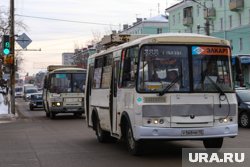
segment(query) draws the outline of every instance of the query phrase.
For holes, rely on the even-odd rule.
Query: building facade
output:
[[[225,39],[231,41],[232,51],[233,55],[250,55],[250,1],[248,0],[184,0],[177,4],[166,9],[166,12],[169,13],[169,32],[184,32],[204,34],[209,34],[209,35]],[[250,86],[250,60],[249,63],[241,64],[243,65],[244,77],[245,85]]]
[[[119,33],[124,34],[155,34],[166,33],[169,31],[168,28],[168,20],[166,16],[164,15],[159,15],[146,19],[147,18],[141,19],[143,18],[138,18],[137,17],[136,22],[133,23],[133,25],[124,24],[123,27],[123,31]]]
[[[62,53],[62,65],[74,65],[74,53]]]

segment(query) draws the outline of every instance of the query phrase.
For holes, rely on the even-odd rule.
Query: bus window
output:
[[[93,88],[100,88],[101,81],[102,69],[103,59],[101,58],[99,58],[95,60],[95,64],[94,75],[93,82],[92,84]]]
[[[72,75],[73,91],[71,92],[78,93],[84,92],[83,87],[83,86],[85,83],[86,78],[86,74],[78,73],[73,73]]]
[[[205,55],[194,55],[192,56],[193,60],[193,85],[194,91],[207,91],[212,92],[217,91],[215,84],[220,87],[223,91],[231,91],[233,90],[230,71],[229,62],[230,62],[230,58],[229,54],[227,55],[211,55],[207,54]],[[217,48],[215,47],[210,47],[213,48]]]
[[[141,92],[160,92],[166,89],[170,85],[171,85],[168,89],[168,91],[189,91],[189,72],[188,55],[188,51],[187,47],[181,46],[161,46],[153,45],[151,46],[150,45],[142,47],[140,55],[139,71],[138,84],[138,90]]]
[[[138,46],[130,48],[129,49],[123,50],[122,55],[122,67],[121,71],[123,72],[122,75],[122,83],[121,87],[127,88],[131,88],[135,86],[135,76],[137,68],[138,56]]]
[[[112,69],[112,55],[108,55],[106,56],[105,56],[103,60],[104,60],[103,67],[102,79],[101,84],[101,88],[109,88],[110,86],[111,79]]]

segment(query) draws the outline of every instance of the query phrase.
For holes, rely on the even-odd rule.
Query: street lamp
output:
[[[209,27],[210,25],[208,16],[204,19],[206,20],[204,28],[206,33],[206,35],[208,35],[209,37],[210,33],[210,28]],[[190,0],[198,4],[203,7],[206,11],[208,15],[209,9],[210,8],[208,8],[200,2],[199,2],[195,0]],[[198,25],[197,28],[198,28],[202,27]]]

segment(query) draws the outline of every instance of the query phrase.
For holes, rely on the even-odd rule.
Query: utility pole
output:
[[[206,35],[208,35],[209,37],[210,33],[210,28],[209,17],[208,16],[204,19],[206,20],[204,27],[204,31],[205,29]],[[195,0],[190,0],[200,5],[204,8],[205,11],[206,9],[207,15],[209,14],[209,9],[210,8],[206,7],[205,3],[204,6],[202,3]]]
[[[10,74],[10,86],[11,90],[10,95],[10,103],[11,113],[14,114],[15,114],[15,69],[16,71],[15,66],[15,28],[14,26],[15,22],[14,13],[14,0],[10,0],[10,56],[12,56],[12,62],[10,64],[11,73]]]
[[[206,19],[205,25],[205,29],[206,35],[208,35],[209,37],[210,33],[210,25],[208,16],[204,19]],[[208,8],[205,8],[205,9],[207,13],[207,16],[209,11]]]

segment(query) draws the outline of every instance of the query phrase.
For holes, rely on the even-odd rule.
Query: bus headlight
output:
[[[220,118],[219,121],[221,123],[228,123],[229,122],[229,118],[228,117],[226,118]]]
[[[52,102],[52,106],[54,107],[58,107],[62,106],[62,103],[60,102]]]
[[[154,124],[158,124],[159,123],[158,119],[154,119],[153,123],[154,121]]]
[[[164,119],[165,118],[144,118],[144,122],[143,120],[145,126],[146,125],[151,125],[149,126],[160,125],[158,126],[163,125],[166,123]]]

